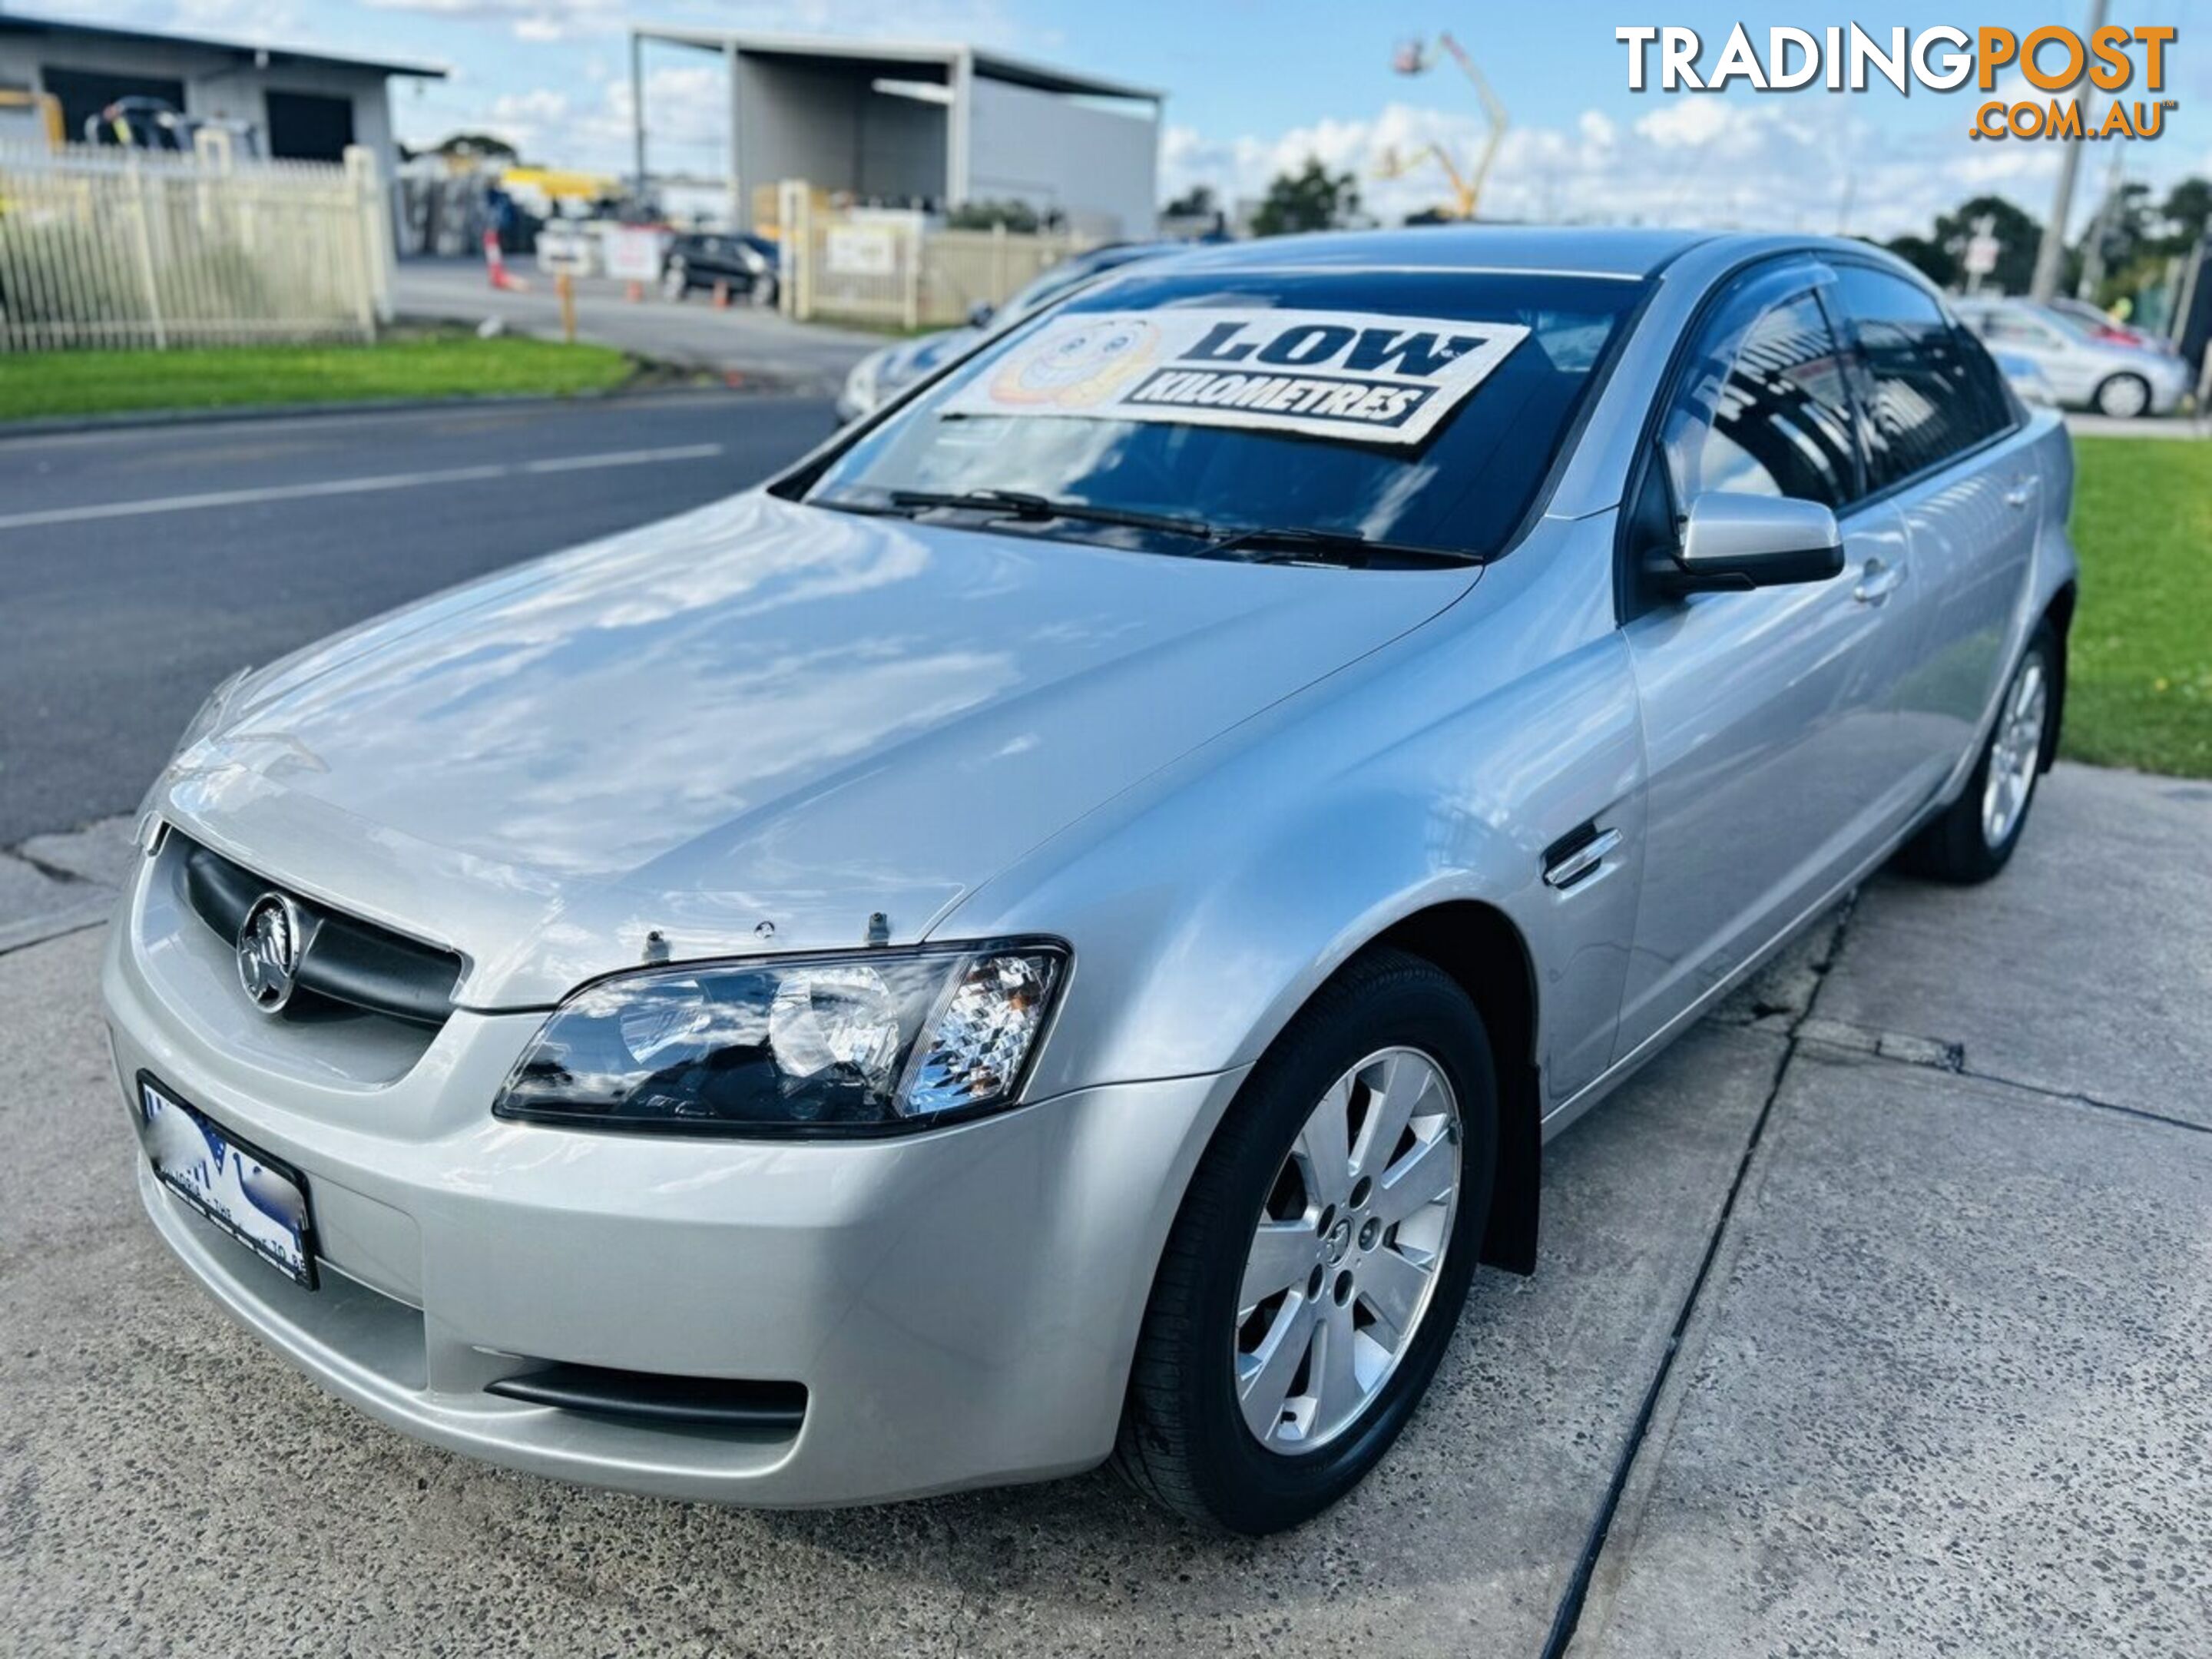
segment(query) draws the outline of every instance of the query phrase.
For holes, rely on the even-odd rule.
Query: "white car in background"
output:
[[[1956,301],[1956,313],[1995,355],[2033,364],[2061,404],[2122,419],[2172,413],[2189,393],[2191,377],[2187,365],[2179,357],[2097,336],[2081,322],[2053,308],[2022,300],[1969,299]]]

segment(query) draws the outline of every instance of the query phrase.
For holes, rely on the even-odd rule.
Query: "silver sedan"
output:
[[[1441,1364],[1476,1267],[1533,1268],[1542,1148],[1851,885],[1891,858],[1948,882],[1992,877],[2015,849],[2057,735],[2075,585],[2065,433],[2012,398],[1983,349],[1908,269],[1856,243],[1662,233],[1432,229],[1229,246],[1129,267],[1021,325],[761,489],[422,602],[221,687],[150,793],[103,988],[152,1223],[221,1306],[330,1390],[408,1434],[525,1470],[643,1492],[765,1505],[849,1504],[1066,1474],[1111,1459],[1141,1491],[1199,1522],[1259,1534],[1313,1516],[1386,1455]]]
[[[2025,301],[1967,298],[1956,303],[1960,318],[1992,352],[2027,363],[2059,404],[2123,419],[2171,414],[2191,391],[2191,374],[2186,361],[2169,351],[2158,349],[2129,331],[2087,323],[2074,313]]]

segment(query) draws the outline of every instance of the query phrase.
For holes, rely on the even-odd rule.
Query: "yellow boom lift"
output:
[[[1426,72],[1438,63],[1438,52],[1448,53],[1473,84],[1485,114],[1488,131],[1471,170],[1463,168],[1443,143],[1431,143],[1406,158],[1386,149],[1377,167],[1377,176],[1389,179],[1404,176],[1430,161],[1443,169],[1452,187],[1454,217],[1468,222],[1475,217],[1481,194],[1508,126],[1508,113],[1474,60],[1449,32],[1440,33],[1434,50],[1417,40],[1400,46],[1392,64],[1401,75],[1417,76]]]

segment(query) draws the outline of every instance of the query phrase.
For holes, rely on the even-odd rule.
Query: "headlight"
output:
[[[585,988],[552,1014],[513,1070],[493,1108],[501,1118],[633,1131],[752,1137],[855,1137],[899,1133],[969,1118],[1014,1105],[1067,969],[1067,947],[1054,941],[1015,941],[678,966],[623,974]]]

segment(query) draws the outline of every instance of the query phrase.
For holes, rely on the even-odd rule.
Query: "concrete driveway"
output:
[[[161,1250],[136,1208],[131,1142],[90,993],[100,933],[87,928],[0,954],[0,1648],[16,1652],[1066,1653],[1827,1654],[2201,1655],[2212,1636],[2212,909],[2203,896],[2212,787],[2068,767],[2048,780],[2021,854],[1999,884],[1961,892],[1881,879],[1548,1152],[1543,1267],[1533,1281],[1485,1274],[1430,1402],[1376,1480],[1297,1534],[1255,1544],[1193,1534],[1100,1477],[848,1514],[759,1515],[635,1500],[496,1472],[416,1445],[337,1406],[226,1324]],[[105,854],[70,842],[84,897],[95,896]]]

